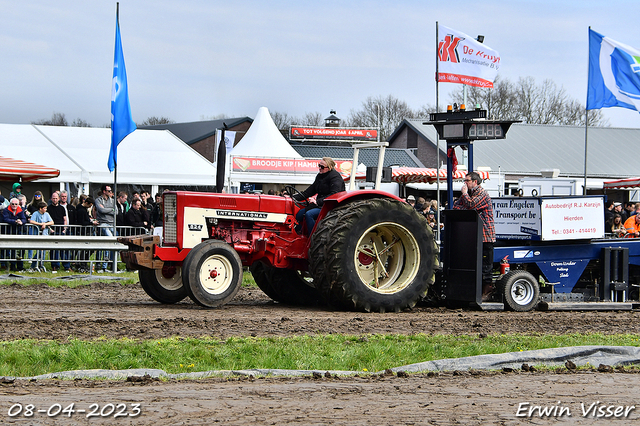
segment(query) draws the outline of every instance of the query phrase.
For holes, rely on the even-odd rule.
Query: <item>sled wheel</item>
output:
[[[332,210],[318,225],[312,237],[309,255],[310,267],[316,286],[328,303],[368,311],[395,311],[414,306],[419,299],[426,295],[429,285],[433,284],[437,252],[434,248],[433,235],[425,219],[409,205],[395,200],[385,199],[370,199],[353,202]]]
[[[182,280],[181,267],[165,263],[162,269],[157,269],[153,270],[147,269],[140,269],[138,273],[141,285],[145,292],[153,299],[158,302],[166,304],[174,304],[184,299],[187,295],[186,289],[184,288]]]
[[[196,303],[205,307],[216,307],[228,303],[236,294],[241,286],[243,271],[241,261],[236,251],[227,243],[216,240],[211,240],[200,243],[190,251],[185,260],[183,266],[184,273],[183,275],[184,285],[190,298]]]
[[[515,270],[508,273],[499,280],[499,287],[504,297],[505,307],[510,310],[521,312],[527,312],[533,310],[537,305],[539,301],[539,286],[533,275],[526,271],[519,270]]]
[[[308,200],[306,199],[302,193],[293,186],[291,185],[286,185],[284,188],[285,192],[286,190],[293,202],[298,208],[306,208],[309,204]],[[294,195],[299,195],[302,199],[301,201],[297,200],[292,196]]]

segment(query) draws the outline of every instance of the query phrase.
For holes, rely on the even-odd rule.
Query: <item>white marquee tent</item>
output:
[[[245,135],[229,154],[231,160],[226,163],[232,166],[234,157],[264,158],[288,160],[293,159],[300,160],[304,159],[286,140],[275,124],[266,107],[260,107],[252,124]],[[228,167],[227,176],[230,176],[231,184],[240,182],[263,183],[308,184],[312,183],[315,178],[315,174],[303,173],[280,173],[276,170],[269,172],[233,171]]]
[[[266,107],[260,107],[254,120],[244,136],[233,149],[230,154],[236,156],[273,157],[302,159],[303,157],[289,144],[275,124]]]
[[[111,130],[107,128],[88,128],[30,125],[0,124],[0,151],[2,155],[59,169],[60,176],[46,181],[84,184],[113,182],[114,174],[110,173],[107,166],[111,137]],[[122,141],[118,148],[117,182],[125,184],[160,185],[215,185],[215,166],[167,130],[136,130]]]

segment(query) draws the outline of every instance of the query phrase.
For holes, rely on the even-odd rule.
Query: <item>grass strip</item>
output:
[[[17,284],[25,286],[45,284],[50,287],[65,287],[74,288],[88,285],[93,282],[103,282],[108,280],[100,279],[104,276],[115,276],[120,279],[114,282],[124,285],[130,285],[139,282],[137,271],[120,271],[116,274],[109,272],[101,274],[93,274],[89,280],[85,279],[60,279],[71,276],[80,276],[89,277],[89,273],[83,273],[60,271],[58,273],[46,272],[14,272],[12,273],[25,278],[15,278],[11,277],[5,278],[0,278],[0,286],[6,286],[18,283]]]
[[[433,360],[538,349],[587,345],[640,346],[640,336],[627,334],[613,335],[592,334],[550,335],[490,335],[483,338],[465,335],[378,335],[356,336],[333,335],[253,338],[231,338],[224,340],[212,338],[175,338],[139,341],[132,339],[97,339],[92,341],[70,340],[66,342],[35,340],[0,341],[0,376],[30,376],[59,371],[83,369],[109,369],[156,368],[171,373],[214,370],[231,370],[255,368],[274,369],[341,370],[372,372],[403,365]]]
[[[116,275],[111,272],[99,274],[93,274],[91,280],[83,279],[59,279],[62,277],[74,275],[83,275],[88,277],[90,274],[82,273],[58,271],[58,273],[46,272],[15,272],[13,273],[25,277],[18,279],[9,277],[4,279],[0,278],[0,286],[4,285],[7,286],[16,283],[25,286],[45,284],[51,287],[64,287],[74,288],[85,285],[89,285],[92,282],[102,282],[101,277],[106,276],[115,276],[121,279],[115,282],[124,285],[129,285],[139,283],[138,271],[128,271],[120,270]],[[254,280],[250,272],[245,271],[243,274],[242,287],[257,288]],[[0,270],[1,274],[8,271]]]

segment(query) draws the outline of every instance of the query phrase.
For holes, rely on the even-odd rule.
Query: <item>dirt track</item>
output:
[[[219,309],[204,309],[194,304],[188,299],[176,305],[161,305],[151,300],[137,284],[124,286],[114,283],[97,283],[73,289],[64,287],[54,288],[44,285],[26,286],[17,285],[0,286],[0,340],[31,338],[38,339],[66,339],[70,337],[89,339],[103,336],[148,339],[176,336],[212,336],[222,338],[234,336],[279,336],[338,333],[345,334],[419,333],[442,334],[569,333],[599,333],[608,334],[623,333],[640,334],[640,312],[486,312],[467,310],[450,310],[443,308],[418,307],[404,312],[387,314],[331,311],[325,308],[306,308],[278,305],[257,289],[241,289],[233,302]]]
[[[535,405],[568,407],[573,416],[564,418],[578,424],[590,424],[594,418],[582,416],[580,403],[589,405],[596,401],[616,405],[640,405],[636,390],[640,385],[640,374],[602,373],[561,374],[517,373],[503,374],[415,376],[403,377],[319,378],[234,380],[214,379],[189,382],[123,382],[63,381],[11,382],[0,385],[0,423],[13,421],[34,424],[76,424],[86,422],[86,414],[52,418],[41,412],[30,419],[22,416],[8,417],[8,410],[14,403],[31,404],[48,409],[55,403],[86,409],[92,404],[121,404],[141,403],[142,412],[138,417],[117,419],[124,424],[210,424],[216,421],[226,424],[430,424],[518,424],[527,419],[515,417],[519,404],[528,401]],[[257,289],[242,289],[234,302],[220,309],[205,310],[188,301],[169,306],[155,303],[136,285],[103,284],[99,283],[73,289],[14,285],[0,287],[0,340],[31,338],[64,340],[70,337],[90,339],[102,336],[147,339],[175,336],[279,336],[334,333],[355,334],[384,333],[470,334],[535,333],[640,333],[640,312],[532,312],[528,313],[486,312],[420,307],[396,314],[375,314],[299,308],[275,304]],[[640,408],[619,421],[623,424],[640,417]],[[529,419],[537,425],[556,421],[553,417]],[[91,421],[105,424],[115,420],[107,416]]]

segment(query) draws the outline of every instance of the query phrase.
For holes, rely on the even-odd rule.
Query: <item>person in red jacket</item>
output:
[[[6,233],[14,235],[19,235],[24,233],[24,225],[28,222],[24,211],[20,206],[19,198],[12,198],[9,205],[3,211],[3,221],[7,224],[7,228],[5,228]],[[20,258],[16,264],[16,261],[11,261],[10,268],[13,270],[23,270],[23,263]],[[13,258],[16,254],[16,250],[10,250],[6,252],[9,258]]]

